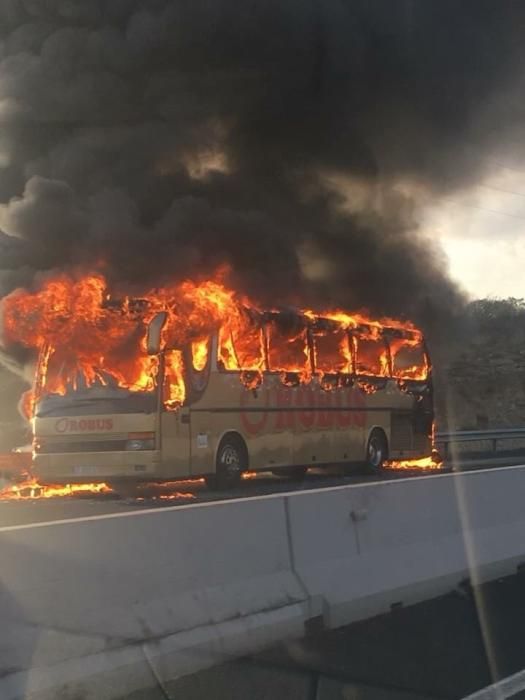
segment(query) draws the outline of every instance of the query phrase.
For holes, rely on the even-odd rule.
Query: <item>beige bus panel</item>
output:
[[[368,436],[376,425],[383,429],[390,443],[390,422],[392,413],[403,412],[410,421],[414,398],[400,392],[395,382],[389,381],[383,389],[368,395],[356,386],[325,391],[315,377],[310,383],[297,386],[285,386],[278,374],[265,373],[262,385],[255,389],[248,389],[241,383],[239,372],[212,370],[206,390],[201,398],[191,406],[192,462],[192,474],[213,471],[216,452],[221,439],[228,431],[240,434],[246,443],[249,454],[249,468],[255,470],[297,464],[310,465],[363,460]],[[429,449],[429,440],[425,435],[420,447]],[[196,455],[199,438],[202,452]],[[406,455],[414,451],[408,448],[402,453]]]
[[[365,433],[365,418],[362,410],[360,390],[349,387],[324,390],[315,377],[309,384],[295,388],[291,399],[294,410],[286,419],[292,422],[294,433],[294,463],[307,465],[324,464],[361,459],[364,453]]]
[[[68,483],[92,481],[97,482],[113,479],[128,478],[139,480],[148,480],[157,479],[160,474],[160,451],[135,451],[73,452],[35,455],[33,459],[33,470],[36,477],[43,483]]]
[[[250,469],[284,466],[293,463],[293,431],[285,417],[285,413],[277,408],[273,388],[273,379],[265,377],[263,385],[255,390],[245,388],[236,372],[212,372],[205,396],[195,407],[210,423],[216,450],[224,434],[233,431],[239,433],[245,441],[248,448]]]

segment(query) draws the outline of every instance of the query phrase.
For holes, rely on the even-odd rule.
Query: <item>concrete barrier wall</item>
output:
[[[513,572],[518,564],[525,561],[525,468],[519,467],[499,470],[385,482],[334,489],[321,495],[306,493],[289,499],[289,518],[295,570],[312,598],[313,608],[324,615],[329,627],[339,626],[386,611],[395,603],[410,604],[446,592],[468,577],[480,582]]]
[[[114,698],[162,679],[169,679],[259,649],[280,639],[302,636],[306,619],[322,615],[331,628],[383,612],[396,603],[409,604],[448,591],[469,575],[479,581],[510,573],[525,559],[525,466],[483,472],[391,481],[250,499],[117,514],[60,523],[0,529],[1,584],[0,595],[0,695],[3,700],[23,698],[59,698],[61,689],[84,698]]]
[[[154,512],[0,531],[0,559],[2,566],[0,605],[0,696],[4,700],[53,685],[60,679],[105,672],[114,664],[135,665],[142,661],[148,682],[158,656],[174,656],[179,671],[188,672],[222,659],[223,655],[243,653],[243,639],[254,649],[288,635],[300,636],[306,614],[306,595],[291,567],[284,500],[273,499],[261,501],[240,501],[200,507],[158,510]]]

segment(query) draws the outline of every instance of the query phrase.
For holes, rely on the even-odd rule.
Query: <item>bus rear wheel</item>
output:
[[[216,473],[206,477],[206,482],[209,488],[216,490],[230,489],[239,486],[241,479],[242,472],[246,470],[247,466],[247,451],[241,439],[233,435],[231,436],[226,436],[220,444],[217,454],[216,463]]]
[[[388,456],[388,444],[385,434],[380,430],[373,430],[370,436],[367,445],[365,457],[365,469],[367,474],[378,474],[382,472]]]

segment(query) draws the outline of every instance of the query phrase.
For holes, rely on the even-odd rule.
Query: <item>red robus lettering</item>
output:
[[[328,409],[332,407],[331,393],[323,392],[318,395],[318,411],[316,412],[317,420],[317,425],[322,428],[331,428],[334,423],[334,412],[330,410],[323,410],[324,408]]]
[[[77,419],[60,418],[55,423],[55,432],[59,433],[81,431],[109,431],[113,429],[113,419],[111,418],[101,419],[95,418],[76,420]]]
[[[351,424],[357,427],[366,427],[366,396],[359,391],[355,390],[351,390],[348,394],[347,402],[349,407],[353,409],[350,413],[351,419]]]
[[[67,431],[69,426],[69,422],[67,418],[61,418],[55,422],[55,432],[62,433]]]
[[[276,390],[276,413],[275,430],[279,431],[289,428],[293,429],[295,426],[295,413],[291,410],[286,410],[292,408],[292,392],[291,388],[283,387]]]
[[[240,395],[240,407],[241,405],[240,415],[241,423],[244,431],[250,436],[254,436],[260,433],[266,428],[268,420],[268,413],[267,409],[268,405],[268,391],[265,392],[265,402],[259,411],[248,411],[246,406],[249,396],[249,389],[242,389]]]
[[[334,401],[336,408],[341,409],[335,412],[335,418],[337,426],[341,428],[349,428],[353,421],[352,412],[344,409],[344,404],[348,402],[348,390],[337,391],[334,396]]]
[[[311,388],[301,387],[296,390],[295,401],[296,407],[305,407],[306,410],[298,412],[298,418],[299,422],[304,428],[309,429],[313,427],[315,420],[315,394]]]

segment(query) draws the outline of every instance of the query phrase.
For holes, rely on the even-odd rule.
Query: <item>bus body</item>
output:
[[[388,369],[369,369],[366,363],[379,362],[379,355],[390,349],[387,334],[361,344],[351,339],[356,354],[345,372],[323,369],[324,353],[333,362],[335,336],[340,347],[341,329],[316,334],[305,330],[306,347],[294,361],[304,363],[294,371],[286,371],[272,355],[272,341],[266,333],[261,347],[265,365],[261,371],[228,368],[224,339],[217,330],[206,341],[206,358],[196,368],[191,346],[180,352],[184,357],[185,400],[175,408],[168,405],[164,354],[160,353],[156,389],[148,392],[124,392],[95,385],[60,396],[43,394],[36,402],[33,420],[34,437],[33,472],[42,482],[65,483],[88,481],[159,481],[215,474],[224,442],[233,442],[242,452],[240,471],[272,470],[364,462],[371,436],[380,435],[385,448],[380,460],[429,456],[431,451],[432,411],[432,391],[430,367],[423,342],[411,341],[408,353],[419,353],[426,368],[425,377],[415,379],[394,366],[391,353]]]

